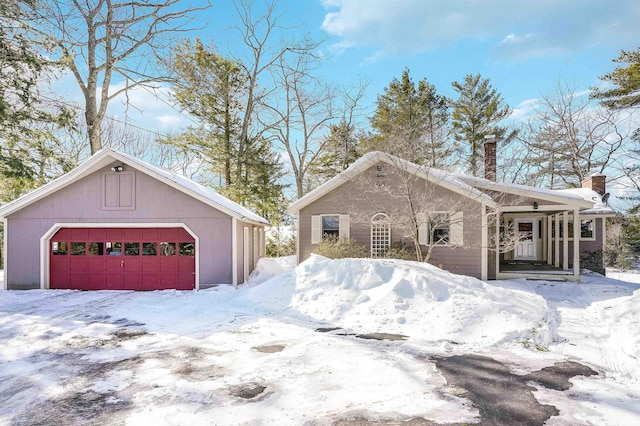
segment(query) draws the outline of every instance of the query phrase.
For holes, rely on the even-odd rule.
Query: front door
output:
[[[516,232],[515,251],[515,259],[536,259],[536,245],[537,241],[536,228],[537,221],[530,219],[519,219],[515,221]]]

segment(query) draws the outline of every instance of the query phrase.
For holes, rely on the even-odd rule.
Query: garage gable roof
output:
[[[17,199],[0,208],[0,218],[4,218],[13,213],[89,175],[111,164],[115,161],[119,161],[166,184],[223,212],[237,219],[262,225],[270,225],[267,220],[221,195],[183,176],[166,169],[156,166],[132,156],[114,150],[110,148],[106,148],[99,151],[85,162],[68,173]]]

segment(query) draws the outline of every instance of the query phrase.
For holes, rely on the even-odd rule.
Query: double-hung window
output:
[[[335,238],[335,239],[339,238],[339,229],[340,231],[339,222],[339,215],[323,215],[322,218],[322,235],[323,239],[326,238]]]

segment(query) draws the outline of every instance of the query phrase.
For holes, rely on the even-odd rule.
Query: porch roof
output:
[[[460,174],[456,175],[459,179],[476,188],[487,191],[492,191],[516,195],[529,198],[556,203],[563,205],[568,205],[582,209],[590,209],[594,208],[595,202],[586,198],[579,194],[568,192],[568,190],[551,190],[543,188],[522,185],[497,182],[482,178]]]

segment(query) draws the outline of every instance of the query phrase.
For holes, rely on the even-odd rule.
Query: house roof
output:
[[[602,196],[595,191],[588,188],[573,188],[571,189],[554,190],[554,192],[581,197],[585,200],[593,203],[593,207],[588,209],[579,211],[581,215],[591,215],[614,216],[616,213],[614,209],[602,200]],[[602,176],[604,175],[595,173],[591,175]]]
[[[487,179],[460,174],[457,174],[458,178],[477,188],[522,196],[547,201],[573,205],[585,209],[594,207],[594,201],[586,198],[578,194],[573,193],[566,190],[553,190],[542,188],[516,184],[497,182]]]
[[[423,167],[386,153],[375,151],[366,154],[357,160],[345,170],[291,204],[286,213],[293,214],[358,175],[377,163],[382,162],[386,163],[426,179],[452,191],[474,199],[479,202],[492,207],[496,206],[495,202],[490,196],[466,183],[457,176],[453,174],[439,169]]]
[[[369,152],[356,161],[348,168],[336,176],[291,204],[287,210],[288,213],[293,214],[359,174],[378,162],[388,163],[427,179],[453,191],[474,199],[490,207],[497,207],[499,203],[484,191],[493,191],[575,206],[585,210],[581,210],[582,215],[597,208],[597,202],[581,193],[575,193],[570,190],[552,190],[522,185],[502,183],[457,173],[452,173],[438,169],[420,166],[386,153],[376,152]]]
[[[115,161],[119,161],[135,169],[169,185],[184,193],[205,203],[237,219],[262,225],[269,225],[268,221],[255,213],[217,193],[181,175],[160,167],[151,164],[137,158],[109,148],[105,148],[99,151],[82,164],[68,173],[21,197],[5,205],[0,208],[0,218],[4,218],[13,213],[73,183],[86,176],[111,164]]]

